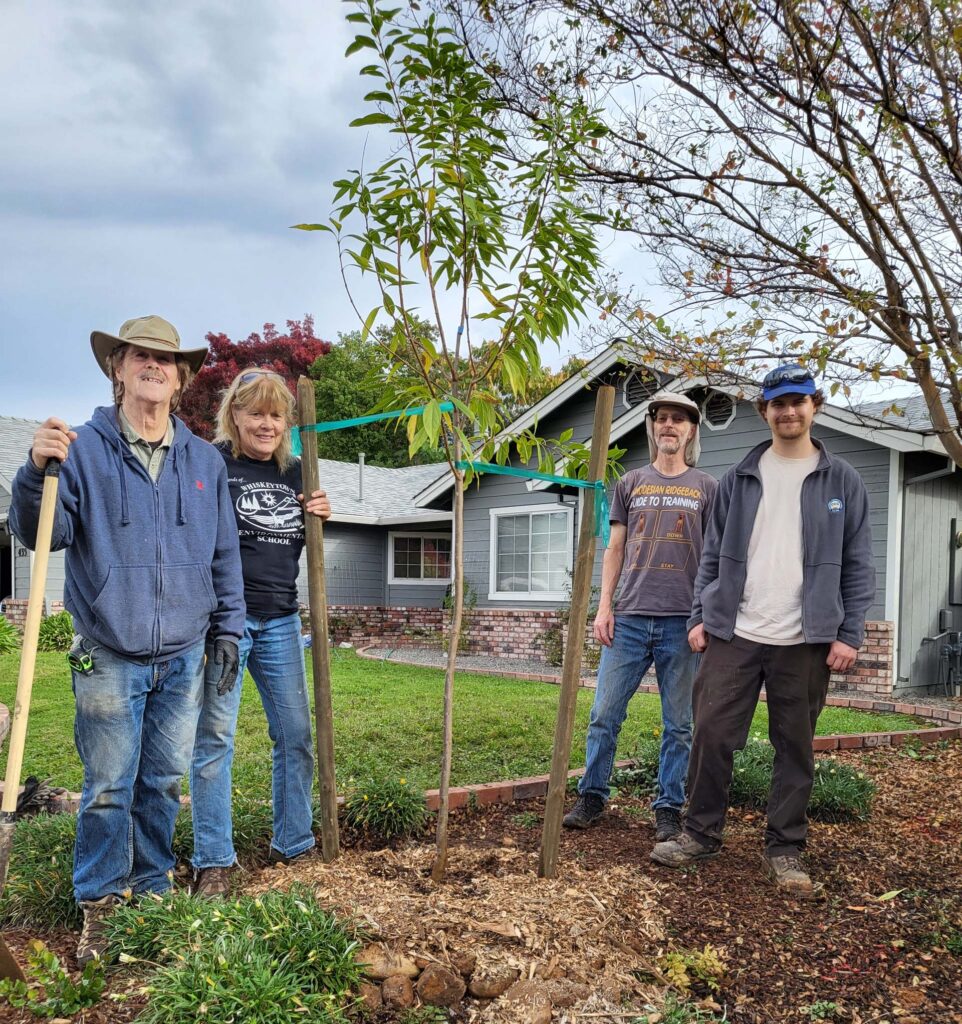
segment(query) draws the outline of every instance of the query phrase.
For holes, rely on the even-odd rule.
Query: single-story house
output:
[[[814,436],[860,471],[868,489],[878,582],[866,644],[856,668],[842,683],[850,687],[891,693],[938,684],[943,633],[962,628],[962,476],[932,431],[920,399],[911,399],[899,417],[881,415],[888,402],[863,405],[857,412],[826,404],[815,423]],[[449,584],[451,540],[451,479],[444,465],[394,469],[321,461],[321,481],[331,496],[333,515],[325,530],[325,555],[334,634],[356,638],[387,632],[398,641],[440,628],[443,618],[440,608]],[[465,566],[472,604],[472,641],[476,648],[523,656],[536,652],[545,631],[557,624],[573,559],[583,490],[495,475],[481,477],[465,494]],[[769,432],[752,406],[753,390],[700,380],[681,380],[634,364],[628,350],[615,343],[504,429],[504,437],[534,425],[543,437],[556,437],[570,427],[576,440],[590,441],[596,387],[607,382],[617,387],[611,442],[627,450],[621,462],[626,470],[647,463],[649,456],[644,420],[650,395],[661,387],[676,388],[701,403],[703,415],[701,468],[718,478]],[[0,418],[0,525],[4,521],[12,472],[25,456],[34,424]],[[14,540],[10,575],[19,598],[29,572],[20,566],[27,557]],[[595,561],[596,582],[600,582],[601,550]],[[306,601],[306,572],[301,572],[302,596]],[[51,570],[51,593],[56,592],[56,570]],[[27,440],[9,441],[19,430]]]

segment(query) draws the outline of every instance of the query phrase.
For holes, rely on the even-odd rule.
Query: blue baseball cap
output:
[[[815,382],[810,370],[795,363],[786,363],[773,369],[767,373],[762,383],[762,396],[765,402],[787,394],[814,395],[817,390]]]

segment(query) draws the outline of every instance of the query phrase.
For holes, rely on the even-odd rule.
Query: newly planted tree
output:
[[[375,108],[353,124],[375,129],[368,147],[390,141],[390,155],[371,170],[356,170],[336,183],[336,212],[329,224],[298,225],[303,229],[332,231],[339,247],[346,283],[366,337],[381,345],[391,369],[381,407],[421,410],[406,419],[411,457],[427,447],[440,447],[452,473],[454,518],[454,592],[444,696],[444,718],[435,880],[443,877],[447,859],[448,789],[451,765],[455,660],[464,604],[463,492],[473,475],[470,461],[517,461],[550,472],[560,449],[530,433],[506,437],[505,395],[524,402],[529,381],[541,378],[541,347],[559,340],[582,312],[598,272],[594,219],[579,196],[574,176],[578,154],[603,132],[591,110],[579,104],[565,111],[549,109],[527,125],[522,146],[508,147],[504,107],[492,82],[436,16],[418,18],[362,0],[348,17],[358,32],[347,53],[370,52],[372,62],[361,70],[375,85],[366,100]],[[570,431],[558,439],[572,475],[586,464],[586,450],[570,448]],[[373,308],[360,308],[358,278],[373,281],[379,300]]]

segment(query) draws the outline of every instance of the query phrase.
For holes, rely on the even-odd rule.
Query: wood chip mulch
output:
[[[654,830],[645,801],[618,797],[600,824],[584,833],[563,833],[558,879],[537,879],[541,802],[470,810],[453,816],[448,878],[438,887],[429,880],[433,849],[429,842],[390,850],[346,849],[331,866],[319,861],[251,872],[245,889],[250,892],[307,881],[324,904],[352,917],[373,939],[423,965],[433,961],[454,965],[465,954],[475,954],[481,973],[511,968],[523,978],[561,979],[590,986],[591,997],[554,1010],[555,1024],[629,1023],[648,1004],[660,1005],[665,990],[656,959],[667,950],[719,949],[727,966],[714,1012],[737,1024],[771,1024],[812,1021],[812,1004],[833,1005],[831,1019],[865,1024],[962,1024],[962,743],[946,749],[880,749],[838,755],[873,776],[879,788],[870,822],[811,825],[808,860],[814,878],[824,884],[819,899],[806,902],[785,899],[766,881],[760,857],[765,815],[741,810],[732,811],[723,855],[686,872],[672,872],[648,861]],[[488,1005],[467,998],[453,1019],[480,1022],[511,1020],[497,999]],[[137,1002],[102,1005],[74,1019],[90,1024],[132,1021]],[[70,936],[43,936],[58,953],[69,949]],[[22,1024],[33,1017],[0,1010],[0,1021]],[[122,975],[111,981],[115,991],[126,986]],[[19,936],[7,935],[16,951]]]

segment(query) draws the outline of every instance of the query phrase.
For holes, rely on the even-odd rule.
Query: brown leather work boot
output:
[[[106,929],[106,921],[113,909],[120,901],[120,896],[109,894],[98,900],[78,901],[83,914],[83,925],[76,952],[77,963],[81,969],[91,960],[103,958],[107,948]]]
[[[215,866],[202,869],[197,873],[192,889],[192,896],[203,899],[225,897],[231,892],[231,877],[234,867]]]
[[[717,856],[718,852],[717,848],[706,847],[693,837],[683,831],[673,839],[657,843],[653,848],[650,854],[650,860],[668,867],[677,868],[687,867],[699,861]]]
[[[766,852],[764,859],[770,880],[785,893],[803,898],[809,898],[814,896],[815,888],[809,875],[805,870],[797,854],[777,855],[769,856]]]

